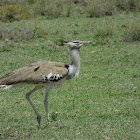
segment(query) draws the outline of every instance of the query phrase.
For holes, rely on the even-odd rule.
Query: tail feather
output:
[[[13,85],[0,85],[0,90],[4,90],[9,89],[13,87]]]

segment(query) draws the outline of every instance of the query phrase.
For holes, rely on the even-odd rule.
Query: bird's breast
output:
[[[78,76],[80,71],[80,67],[77,67],[73,65],[70,65],[68,69],[69,71],[68,72],[67,79],[69,79],[74,78]]]

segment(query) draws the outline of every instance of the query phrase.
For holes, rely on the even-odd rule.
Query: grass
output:
[[[133,24],[128,27],[127,28],[125,32],[124,42],[125,40],[125,42],[129,42],[130,43],[131,42],[140,41],[140,25],[138,24],[134,25],[136,24]]]
[[[43,16],[49,19],[64,17],[68,17],[72,16],[76,14],[86,14],[88,18],[89,17],[97,17],[110,16],[122,14],[126,14],[132,12],[140,12],[140,1],[138,0],[124,0],[126,1],[118,0],[67,0],[69,1],[63,0],[52,0],[54,1],[46,0],[25,0],[27,1],[21,0],[14,0],[6,1],[0,0],[0,21],[5,22],[10,22],[23,20],[35,17],[37,15]]]
[[[24,19],[28,19],[30,17],[30,13],[29,12],[25,7],[24,5],[24,7],[18,4],[8,4],[6,5],[0,6],[0,11],[1,9],[0,14],[0,21],[6,22],[10,21],[8,22],[18,21]]]
[[[59,45],[62,40],[67,40],[80,39],[94,42],[81,48],[81,70],[78,78],[65,82],[63,86],[51,91],[49,95],[49,99],[50,125],[47,124],[43,103],[45,90],[41,90],[33,94],[31,98],[40,114],[42,116],[41,127],[37,125],[35,114],[25,98],[25,94],[33,88],[32,86],[28,86],[21,88],[12,89],[8,91],[0,91],[0,139],[31,139],[35,140],[40,139],[93,139],[97,140],[101,139],[116,140],[140,139],[140,88],[139,82],[140,74],[140,54],[139,43],[138,41],[131,43],[124,43],[123,39],[125,31],[125,26],[135,23],[139,23],[140,13],[116,16],[97,18],[87,18],[83,15],[74,16],[67,18],[50,19],[50,20],[41,17],[38,20],[38,26],[45,30],[46,34],[42,37],[36,36],[33,39],[29,40],[1,40],[0,55],[0,77],[11,71],[24,66],[39,59],[53,61],[58,61],[68,63],[68,51],[66,46]],[[17,28],[21,29],[27,27],[34,27],[34,21],[32,20],[9,23],[5,23],[5,26],[10,30]]]

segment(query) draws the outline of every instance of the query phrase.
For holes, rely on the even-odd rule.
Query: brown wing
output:
[[[10,73],[9,73],[1,78],[0,79],[0,85],[8,85],[22,83],[41,83],[53,81],[59,80],[63,78],[67,75],[68,72],[67,65],[66,65],[62,63],[57,62],[53,62],[39,61],[40,62],[36,62],[24,67],[14,71]],[[55,78],[56,76],[56,80]]]

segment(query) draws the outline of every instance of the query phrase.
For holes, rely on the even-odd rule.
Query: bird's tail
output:
[[[9,89],[13,87],[13,85],[0,85],[0,90],[4,90]]]

